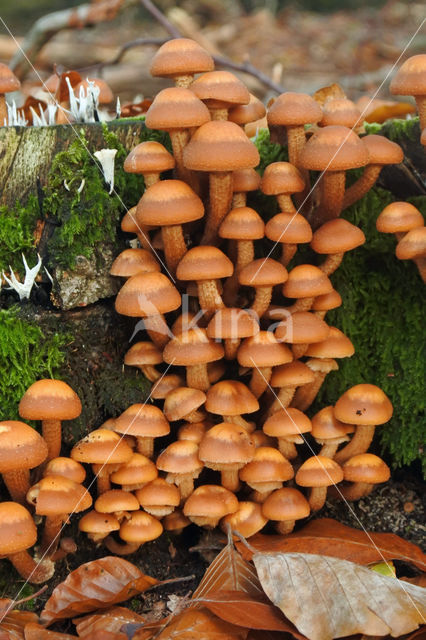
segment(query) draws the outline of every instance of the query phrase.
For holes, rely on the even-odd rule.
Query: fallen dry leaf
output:
[[[84,564],[69,574],[65,581],[55,587],[41,614],[41,622],[47,625],[58,619],[71,617],[99,609],[105,608],[128,599],[157,583],[155,579],[145,575],[133,564],[122,558],[112,556],[108,556]]]
[[[224,620],[233,624],[252,629],[257,629],[273,631],[288,632],[300,640],[305,640],[305,636],[299,633],[295,627],[285,619],[279,609],[270,603],[266,598],[260,599],[238,591],[219,591],[211,593],[203,599],[202,604],[213,613]]]
[[[158,640],[246,640],[248,629],[235,626],[219,618],[209,611],[204,609],[188,609],[171,620],[170,624],[155,638]]]
[[[79,636],[83,637],[98,631],[121,632],[123,625],[131,623],[143,624],[144,618],[140,615],[124,607],[113,607],[101,613],[97,613],[73,620],[76,627],[77,632]]]
[[[426,568],[426,556],[418,546],[404,540],[395,534],[366,532],[349,527],[329,518],[322,518],[311,522],[298,532],[285,536],[267,536],[259,533],[250,538],[250,546],[261,552],[297,552],[331,556],[347,560],[364,565],[385,560],[400,560],[414,565],[425,572]],[[247,547],[241,543],[236,544],[244,558],[249,559],[254,555]]]
[[[359,633],[370,635],[383,635],[390,634],[395,637],[411,632],[424,622],[426,615],[426,589],[378,574],[364,567],[338,558],[298,553],[257,553],[252,557],[261,583],[268,597],[300,631],[311,640],[330,640]]]
[[[25,640],[77,640],[77,636],[48,630],[36,623],[30,623],[25,626],[24,632],[24,636]]]
[[[1,618],[0,627],[0,640],[3,640],[2,635],[4,635],[7,640],[24,640],[24,629],[27,624],[34,622],[38,622],[38,617],[35,613],[24,611],[12,610],[5,616]]]
[[[345,99],[346,97],[345,93],[341,86],[334,82],[332,85],[321,88],[314,93],[313,97],[317,103],[323,106],[327,101],[337,99]]]
[[[205,597],[212,592],[225,590],[238,591],[249,594],[253,596],[263,596],[263,590],[261,586],[256,572],[252,564],[243,559],[240,553],[236,550],[231,537],[229,536],[227,544],[216,557],[207,569],[199,585],[193,594],[192,598],[193,600]]]

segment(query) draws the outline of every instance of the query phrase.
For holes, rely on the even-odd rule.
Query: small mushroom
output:
[[[235,513],[238,509],[238,501],[235,495],[230,491],[222,486],[212,485],[202,485],[196,489],[186,501],[184,507],[183,512],[186,517],[199,526],[211,529],[215,528],[221,518],[231,513]]]
[[[262,513],[270,520],[277,521],[276,528],[281,535],[286,535],[292,532],[294,528],[296,520],[305,518],[310,515],[310,507],[308,502],[301,492],[295,488],[284,487],[275,491],[269,495],[262,505]]]
[[[297,471],[295,479],[297,484],[304,487],[310,487],[308,502],[312,511],[316,511],[322,508],[326,500],[327,490],[327,486],[335,485],[343,480],[343,469],[333,460],[324,456],[313,456],[305,461]]]

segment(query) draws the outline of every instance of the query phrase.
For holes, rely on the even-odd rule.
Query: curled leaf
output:
[[[78,635],[82,637],[92,635],[98,631],[121,632],[124,625],[131,623],[143,624],[144,618],[138,614],[123,607],[113,607],[102,613],[96,613],[73,620],[77,631]]]

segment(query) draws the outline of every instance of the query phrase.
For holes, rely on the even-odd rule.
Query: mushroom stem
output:
[[[291,460],[297,457],[298,453],[296,447],[294,443],[289,441],[284,438],[278,438],[278,449],[287,460]]]
[[[27,504],[26,499],[26,495],[30,487],[30,475],[28,469],[17,469],[9,472],[4,472],[2,476],[12,500],[26,506]]]
[[[190,170],[185,167],[183,163],[183,151],[188,142],[190,137],[189,130],[183,129],[169,131],[169,133],[173,151],[173,155],[175,159],[176,163],[175,173],[178,178],[190,184],[192,175]]]
[[[252,433],[254,430],[254,424],[247,421],[240,415],[233,415],[231,416],[223,416],[223,420],[224,422],[236,424],[244,428],[248,433]]]
[[[211,120],[216,121],[227,121],[228,119],[228,109],[224,108],[216,109],[213,108],[209,110],[211,115]]]
[[[210,387],[210,383],[208,375],[207,364],[203,363],[199,364],[193,365],[187,367],[187,386],[194,389],[198,389],[202,391],[207,391]]]
[[[182,75],[175,77],[174,81],[176,87],[189,88],[194,79],[194,75],[192,74],[184,74],[186,75]]]
[[[20,552],[9,555],[8,558],[20,575],[28,582],[36,584],[40,584],[50,579],[54,573],[54,563],[48,559],[47,559],[42,562],[36,562],[27,551],[22,551]]]
[[[42,435],[48,447],[48,454],[45,463],[46,463],[52,459],[57,457],[60,455],[61,443],[61,420],[42,420]]]
[[[240,486],[238,471],[238,467],[234,467],[236,468],[221,469],[221,483],[223,487],[234,493],[235,493],[239,490]]]
[[[246,193],[244,192],[234,192],[232,199],[232,208],[237,208],[246,206],[247,198]]]
[[[254,260],[254,244],[252,240],[237,240],[237,249],[236,266],[232,275],[226,281],[224,285],[223,298],[227,305],[231,305],[235,304],[239,288],[238,274],[244,267]]]
[[[259,319],[265,314],[269,307],[271,301],[273,286],[263,286],[261,287],[256,287],[256,292],[255,299],[252,305],[250,310],[256,314]]]
[[[291,385],[284,387],[280,388],[277,396],[274,400],[268,411],[268,417],[281,409],[289,407],[295,393],[296,387],[297,386]]]
[[[153,253],[153,249],[149,235],[149,231],[154,227],[147,225],[138,224],[139,229],[136,235],[141,246],[141,247]]]
[[[256,367],[252,369],[252,374],[249,387],[253,394],[258,398],[260,397],[267,388],[272,374],[272,367]]]
[[[177,266],[187,251],[186,243],[185,243],[182,226],[180,225],[163,226],[161,230],[164,247],[164,252],[167,266],[173,276],[175,275]]]
[[[273,492],[273,489],[265,491],[254,490],[250,495],[250,500],[259,504],[263,504],[266,500],[269,495]],[[282,483],[280,483],[281,488],[282,487]]]
[[[213,172],[209,174],[210,194],[209,208],[204,233],[202,238],[199,244],[214,245],[217,239],[217,231],[222,221],[230,210],[232,201],[232,187],[233,183],[232,172]]]
[[[161,351],[169,341],[171,337],[169,328],[165,319],[162,314],[157,314],[144,318],[144,326],[152,341]]]
[[[308,501],[312,511],[316,511],[321,509],[324,505],[326,500],[327,490],[327,486],[321,487],[315,487],[311,488],[309,492]]]
[[[293,520],[288,520],[286,521],[277,522],[275,526],[275,527],[278,533],[282,534],[280,535],[285,535],[290,534],[293,530],[295,525],[295,521]]]
[[[329,371],[314,371],[314,375],[315,377],[313,381],[298,388],[293,401],[292,406],[304,412],[309,408],[317,395]]]
[[[324,262],[319,266],[320,270],[324,272],[328,276],[335,272],[340,265],[343,259],[344,253],[329,254]]]
[[[298,298],[295,303],[288,308],[288,311],[290,311],[290,313],[294,313],[297,311],[309,311],[311,308],[314,302],[315,298],[313,297],[307,297],[303,298]]]
[[[290,195],[288,194],[279,194],[275,197],[277,197],[277,201],[280,209],[280,211],[287,213],[297,213],[297,210],[294,205]]]
[[[190,423],[196,423],[201,422],[206,419],[206,414],[202,411],[196,410],[194,410],[189,413],[183,417],[184,420]]]
[[[421,95],[423,96],[414,96],[416,103],[419,117],[420,121],[420,128],[422,132],[426,127],[426,96]]]
[[[343,204],[343,209],[347,208],[362,198],[371,188],[377,180],[383,165],[379,164],[373,164],[366,166],[363,173],[358,180],[347,189],[344,195]]]
[[[142,174],[144,179],[145,189],[147,189],[151,186],[157,183],[160,179],[160,173],[156,173],[150,172],[148,173],[144,173]]]
[[[4,93],[0,93],[0,126],[4,126],[4,122],[6,118],[6,123],[8,122],[7,119],[7,107],[5,95]]]
[[[97,481],[97,489],[98,495],[100,495],[111,489],[110,477],[110,472],[107,464],[93,464],[92,469]]]
[[[181,497],[181,504],[193,493],[194,489],[194,477],[190,475],[182,474],[167,474],[166,480],[174,483],[179,489]]]
[[[154,437],[146,437],[136,436],[137,444],[137,452],[141,454],[150,459],[153,457],[154,449]]]
[[[337,451],[339,444],[339,443],[332,442],[328,442],[323,444],[321,449],[318,454],[318,455],[327,457],[331,459],[333,459]]]
[[[225,359],[229,360],[233,360],[236,359],[237,352],[241,342],[241,339],[225,339],[224,344],[225,355]]]
[[[334,459],[340,465],[353,456],[361,454],[366,452],[373,439],[375,429],[375,425],[357,425],[356,430],[350,442],[336,454]]]
[[[125,555],[129,555],[137,551],[141,545],[138,543],[130,543],[122,544],[118,542],[111,536],[107,536],[104,541],[104,543],[108,550],[115,555],[119,555],[120,556]]]
[[[198,296],[201,309],[208,312],[212,312],[225,307],[217,285],[217,281],[213,279],[211,280],[198,281]]]
[[[343,486],[339,488],[343,497],[347,500],[352,501],[358,500],[363,497],[367,496],[373,490],[374,484],[362,482],[357,482],[347,486]]]
[[[302,150],[306,142],[305,130],[303,125],[292,125],[286,126],[288,149],[289,162],[298,168],[299,165],[299,157]]]
[[[297,244],[289,243],[284,243],[282,244],[281,263],[285,266],[287,266],[296,253],[297,249]]]
[[[58,546],[61,531],[63,523],[67,520],[67,514],[60,514],[62,515],[51,516],[47,516],[45,521],[40,549],[40,550],[43,555],[45,554],[49,557],[55,553]]]
[[[321,201],[319,209],[316,213],[317,219],[322,224],[327,221],[339,217],[342,210],[345,188],[345,171],[327,171],[323,173],[321,180],[322,184]]]

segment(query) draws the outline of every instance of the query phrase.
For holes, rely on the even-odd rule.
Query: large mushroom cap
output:
[[[257,149],[237,124],[226,121],[211,121],[200,126],[184,149],[183,157],[185,167],[192,170],[212,172],[224,172],[256,167],[260,159]]]
[[[194,80],[190,86],[190,90],[201,100],[205,101],[207,105],[213,108],[224,106],[245,105],[249,103],[250,97],[249,91],[241,81],[231,72],[223,70],[211,71],[200,76]]]
[[[158,173],[175,168],[175,159],[167,150],[163,145],[155,141],[144,141],[133,148],[125,159],[123,167],[126,172],[140,174],[153,172]]]
[[[413,205],[407,202],[394,202],[386,206],[379,215],[376,221],[376,227],[379,232],[390,233],[396,233],[407,232],[415,228],[424,226],[424,219],[420,211]]]
[[[396,143],[389,140],[383,136],[372,134],[362,138],[362,141],[368,150],[369,156],[369,164],[387,165],[388,164],[398,164],[402,162],[404,157],[404,153],[401,147]]]
[[[365,243],[365,236],[361,229],[342,218],[336,218],[325,223],[315,231],[310,245],[316,253],[325,254],[343,253],[353,249]]]
[[[262,512],[268,519],[277,521],[296,520],[308,517],[310,513],[310,508],[308,502],[301,492],[294,488],[286,487],[277,490],[271,493],[262,505]]]
[[[172,87],[163,90],[158,93],[147,112],[145,121],[148,128],[169,131],[176,129],[181,129],[194,127],[198,127],[204,123],[210,121],[210,114],[205,104],[200,100],[188,89],[181,87]]]
[[[19,413],[21,417],[31,420],[68,420],[76,418],[80,415],[82,408],[81,403],[77,395],[70,386],[61,380],[47,379],[43,379],[35,382],[28,388],[21,400],[19,406]]]
[[[163,273],[141,273],[131,277],[120,290],[115,301],[115,307],[118,313],[128,316],[139,317],[147,317],[172,311],[180,307],[181,301],[181,297],[177,289],[168,278]]]
[[[262,118],[266,115],[266,109],[262,102],[255,96],[249,93],[250,98],[248,103],[232,107],[229,111],[228,116],[228,120],[237,124],[243,125],[254,122]]]
[[[159,364],[163,362],[162,353],[152,342],[136,342],[126,353],[124,359],[124,364],[131,366],[135,366],[148,364],[153,365]]]
[[[163,413],[159,408],[153,405],[137,403],[130,406],[116,419],[114,429],[118,433],[126,434],[138,437],[159,437],[167,435],[170,431],[170,426]]]
[[[310,368],[305,364],[298,360],[295,361],[275,367],[274,367],[271,378],[270,383],[272,387],[297,386],[309,383],[314,380],[314,375]]]
[[[259,214],[253,208],[242,206],[231,210],[227,215],[221,224],[219,230],[219,236],[223,238],[239,240],[252,240],[264,238],[264,231],[265,225]]]
[[[267,195],[291,194],[301,192],[305,187],[304,181],[299,171],[295,166],[288,162],[275,162],[268,165],[265,170],[262,178],[260,187],[262,192]]]
[[[268,287],[284,283],[288,277],[287,269],[279,262],[270,258],[261,258],[251,262],[239,271],[238,278],[241,285],[255,287]]]
[[[224,309],[219,309],[210,321],[207,327],[207,334],[210,338],[221,339],[238,339],[252,336],[259,332],[259,325],[253,314],[243,309],[237,308],[228,308]]]
[[[390,477],[390,470],[387,464],[380,458],[374,454],[365,453],[354,456],[346,461],[343,466],[344,478],[346,481],[376,484],[386,482]]]
[[[349,357],[353,355],[355,351],[353,344],[347,336],[337,328],[329,326],[329,335],[322,341],[309,344],[309,345],[304,355],[317,358],[338,358]]]
[[[171,340],[167,344],[163,352],[163,358],[165,362],[180,366],[189,366],[216,361],[223,358],[224,352],[222,345],[214,341],[208,337],[205,329],[196,328],[177,335]]]
[[[319,487],[330,486],[338,483],[343,480],[343,470],[333,459],[324,456],[318,455],[307,459],[300,467],[296,474],[296,482],[299,486],[308,487]]]
[[[321,319],[312,313],[303,311],[293,313],[286,321],[279,324],[275,332],[276,339],[293,344],[307,344],[324,340],[329,334],[329,326]]]
[[[97,511],[103,513],[115,513],[125,511],[134,511],[139,509],[139,503],[134,494],[129,491],[125,491],[118,489],[113,489],[103,493],[97,498],[94,506]]]
[[[212,518],[218,520],[229,513],[234,513],[238,508],[238,501],[235,495],[230,491],[221,486],[215,485],[202,485],[196,489],[190,497],[186,500],[183,511],[185,515],[194,521],[194,518],[203,517]]]
[[[198,389],[193,389],[189,387],[179,387],[169,392],[166,398],[163,409],[164,413],[168,420],[173,421],[180,420],[204,404],[206,399],[206,394],[202,391]]]
[[[399,241],[396,247],[396,254],[397,258],[402,260],[409,259],[421,258],[426,256],[426,227],[423,226],[412,229]]]
[[[284,295],[291,298],[296,298],[315,297],[330,292],[333,288],[328,276],[316,266],[308,264],[303,264],[294,267],[288,274],[288,278],[284,285],[282,290]]]
[[[267,519],[262,513],[261,505],[254,502],[243,501],[239,502],[237,511],[224,517],[221,523],[222,530],[226,531],[228,525],[230,525],[232,531],[236,531],[247,539],[262,529],[267,524]]]
[[[139,224],[160,226],[181,224],[202,218],[204,214],[204,207],[201,200],[188,184],[180,180],[163,180],[154,184],[147,189],[138,203],[136,215]]]
[[[2,502],[0,505],[0,556],[7,556],[27,549],[35,544],[37,539],[37,530],[32,517],[26,508],[19,504],[14,502]]]
[[[294,472],[292,465],[278,450],[272,447],[264,446],[259,446],[255,451],[253,458],[240,470],[239,475],[240,479],[251,486],[263,483],[280,482],[284,482],[293,478]]]
[[[154,517],[140,510],[131,513],[128,519],[125,520],[121,525],[119,535],[124,541],[131,543],[137,543],[141,544],[156,539],[162,534],[163,530],[162,524]]]
[[[280,438],[285,438],[289,436],[299,435],[303,433],[309,433],[312,429],[312,425],[310,419],[301,411],[295,408],[285,408],[279,410],[267,419],[263,426],[263,432],[270,436]]]
[[[390,93],[398,95],[411,95],[413,96],[426,94],[426,54],[420,54],[411,57],[405,61],[391,81],[390,88]]]
[[[24,423],[17,421],[2,421],[0,424],[0,473],[6,473],[14,470],[35,468],[46,459],[48,452],[47,445],[38,432]]]
[[[238,350],[237,357],[240,365],[246,367],[272,367],[293,361],[293,355],[287,346],[277,341],[273,333],[269,331],[260,331],[257,334],[244,340]]]
[[[350,129],[346,127],[337,126],[328,126],[318,130],[308,141],[302,150],[299,157],[300,166],[303,168],[318,171],[344,171],[353,168],[365,166],[369,161],[369,155],[366,147],[358,136]]]
[[[150,72],[152,76],[168,77],[207,72],[214,69],[214,62],[210,54],[195,41],[188,38],[177,38],[168,41],[161,46],[153,57],[150,68]]]
[[[69,514],[82,511],[90,507],[92,503],[92,499],[87,489],[82,485],[64,477],[58,476],[48,476],[43,478],[36,484],[31,487],[27,494],[27,501],[35,506],[37,515],[52,516],[64,514]]]
[[[110,274],[116,276],[128,278],[139,273],[148,272],[161,272],[161,267],[159,263],[150,251],[140,248],[129,248],[121,252],[114,261],[110,270]]]
[[[334,411],[336,418],[346,423],[360,425],[378,425],[387,422],[392,416],[393,412],[393,408],[389,399],[379,387],[371,384],[358,384],[346,391],[338,400],[335,406]]]
[[[267,115],[268,125],[286,125],[295,126],[318,122],[322,116],[321,108],[313,98],[307,94],[291,92],[285,92],[278,97],[269,108]]]
[[[275,242],[286,243],[294,243],[296,244],[310,242],[312,238],[312,230],[310,224],[301,214],[295,213],[288,213],[282,212],[270,218],[265,227],[265,234],[267,238]]]
[[[337,98],[335,99],[327,100],[322,107],[323,113],[321,121],[319,122],[320,126],[339,125],[345,126],[351,128],[362,122],[361,113],[359,109],[354,102],[345,98]]]
[[[252,459],[255,451],[255,447],[247,431],[242,427],[236,424],[223,422],[212,427],[204,436],[199,446],[199,459],[205,463],[209,468],[218,469],[224,465],[245,464]]]
[[[219,279],[231,276],[233,272],[233,265],[230,259],[219,249],[213,246],[200,246],[194,247],[187,252],[180,262],[177,268],[177,277],[181,280],[194,280],[198,281],[215,279]]]
[[[246,385],[238,381],[230,380],[223,380],[215,384],[207,391],[206,410],[211,413],[226,416],[238,415],[255,412],[259,409],[259,402]]]
[[[76,461],[92,464],[107,464],[126,463],[132,456],[133,452],[130,447],[119,434],[107,429],[97,429],[78,442],[73,448],[70,455]]]
[[[327,406],[316,413],[312,418],[312,435],[318,442],[322,443],[327,440],[334,439],[341,439],[342,442],[346,440],[346,434],[351,432],[354,430],[354,426],[343,423],[336,418],[334,414],[334,406]]]

